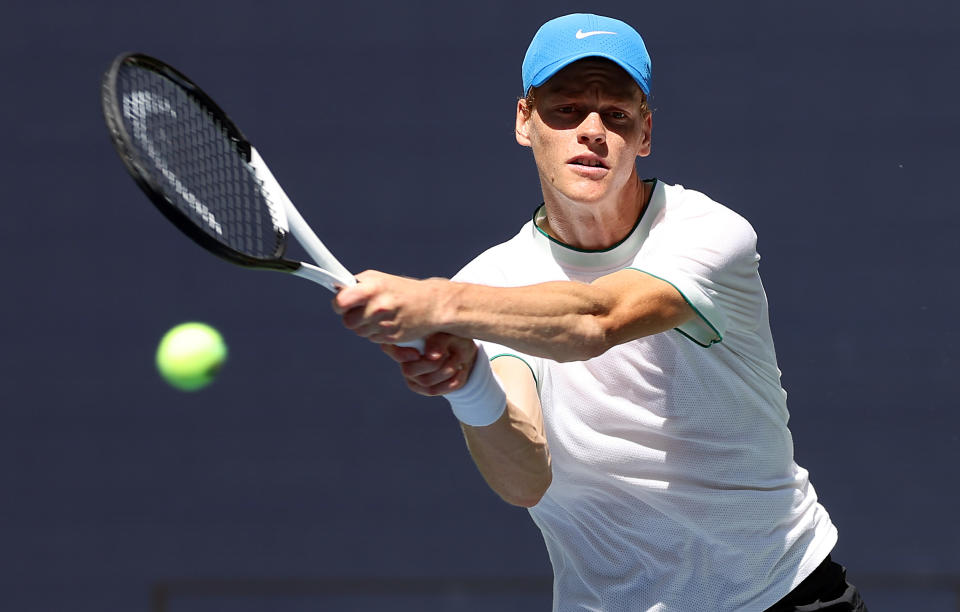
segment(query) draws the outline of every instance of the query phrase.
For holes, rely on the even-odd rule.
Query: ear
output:
[[[517,104],[515,129],[516,139],[521,146],[530,147],[531,143],[529,133],[531,116],[532,116],[532,109],[528,111],[525,99],[521,98]]]
[[[652,113],[648,113],[646,117],[642,121],[642,134],[640,146],[637,155],[639,157],[645,157],[650,155],[651,151],[652,127]]]

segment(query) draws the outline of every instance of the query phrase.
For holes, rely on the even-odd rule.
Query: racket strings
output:
[[[133,142],[142,165],[168,201],[211,237],[234,250],[259,259],[273,259],[283,254],[285,231],[278,224],[270,203],[265,196],[261,184],[222,124],[213,114],[178,85],[163,75],[137,66],[127,66],[118,75],[117,79],[124,124]]]

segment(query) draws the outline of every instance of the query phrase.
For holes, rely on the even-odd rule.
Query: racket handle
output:
[[[423,339],[417,339],[412,341],[404,342],[397,343],[397,346],[408,347],[416,348],[418,352],[422,354],[424,353],[425,343]]]
[[[348,274],[339,276],[324,269],[305,262],[300,262],[300,267],[290,273],[323,286],[334,293],[338,291],[340,287],[347,287],[355,285],[357,281],[353,276]],[[399,346],[416,348],[423,355],[425,344],[423,339],[417,339],[408,342],[396,343]]]
[[[353,285],[357,283],[352,275],[338,275],[317,266],[304,262],[299,262],[299,268],[290,271],[291,274],[319,284],[332,292],[336,293],[340,287],[345,287]]]

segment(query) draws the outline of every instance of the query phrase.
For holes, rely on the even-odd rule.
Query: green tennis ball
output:
[[[186,391],[196,391],[206,386],[213,381],[227,357],[227,347],[220,333],[209,325],[198,322],[186,322],[178,325],[169,330],[161,339],[156,354],[156,365],[162,377],[173,387]]]

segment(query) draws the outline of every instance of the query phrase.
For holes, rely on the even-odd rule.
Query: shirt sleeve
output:
[[[730,329],[753,329],[759,324],[765,300],[758,273],[759,256],[756,250],[756,233],[747,221],[732,211],[712,202],[712,206],[691,206],[692,210],[676,212],[652,230],[648,240],[630,267],[663,280],[675,287],[698,315],[676,329],[700,345],[708,346],[721,341]]]

